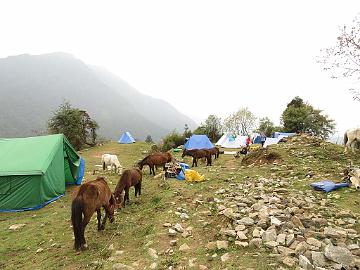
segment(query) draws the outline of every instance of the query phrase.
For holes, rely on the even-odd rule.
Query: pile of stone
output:
[[[248,180],[238,184],[230,183],[228,187],[216,191],[216,198],[212,202],[218,208],[219,214],[225,216],[228,221],[219,233],[223,239],[208,243],[208,249],[225,249],[230,245],[234,245],[240,248],[247,248],[254,247],[268,250],[272,256],[276,258],[283,267],[294,267],[298,266],[302,269],[356,269],[360,264],[360,249],[358,243],[359,235],[356,229],[357,217],[349,211],[341,211],[327,199],[323,199],[316,191],[309,190],[305,192],[290,189],[287,180],[277,180],[261,178],[253,181]]]

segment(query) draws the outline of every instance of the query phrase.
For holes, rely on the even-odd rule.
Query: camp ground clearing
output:
[[[95,214],[87,229],[86,235],[89,248],[86,252],[75,252],[70,217],[71,195],[76,186],[68,186],[63,197],[38,210],[13,213],[0,213],[0,269],[123,269],[181,269],[294,269],[301,263],[306,265],[326,263],[325,269],[335,269],[339,264],[332,250],[327,249],[327,258],[322,260],[330,241],[344,253],[342,258],[358,264],[359,248],[357,244],[360,229],[358,223],[360,198],[358,192],[350,188],[345,188],[326,194],[314,190],[308,185],[312,182],[325,179],[341,180],[343,170],[351,159],[358,165],[360,160],[357,154],[343,154],[343,147],[304,136],[295,136],[286,142],[268,146],[267,154],[276,154],[279,159],[270,163],[241,165],[242,158],[236,159],[231,155],[221,155],[210,168],[200,163],[196,170],[205,175],[205,181],[198,183],[188,183],[174,179],[160,180],[149,176],[149,171],[145,168],[141,198],[135,198],[133,188],[130,193],[131,204],[117,212],[114,223],[108,224],[105,231],[97,232]],[[102,153],[116,154],[124,167],[129,168],[150,149],[150,145],[142,142],[127,144],[111,142],[78,153],[86,160],[84,181],[95,179],[96,175],[92,175],[95,165],[99,164]],[[263,217],[275,228],[276,240],[270,224],[259,224],[262,209],[272,210],[271,215]],[[98,172],[105,177],[113,190],[118,180],[118,175]],[[296,247],[286,245],[287,239],[292,240]],[[14,225],[21,225],[17,230],[8,229]],[[189,164],[191,159],[185,156],[185,161]],[[285,234],[285,240],[276,238]],[[180,159],[181,152],[173,155]],[[236,224],[236,220],[242,220],[241,224]],[[266,236],[257,237],[259,232]],[[291,212],[289,220],[287,211]]]

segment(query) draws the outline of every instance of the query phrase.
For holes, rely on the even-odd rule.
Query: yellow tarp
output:
[[[189,182],[200,182],[205,180],[205,176],[204,175],[200,175],[197,171],[188,169],[186,170],[185,171],[185,180]]]

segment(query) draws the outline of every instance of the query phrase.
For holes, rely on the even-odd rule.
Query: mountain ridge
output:
[[[88,65],[68,53],[57,52],[48,54],[34,55],[24,54],[0,59],[0,94],[2,98],[0,102],[0,137],[17,137],[30,136],[45,130],[47,121],[58,107],[64,100],[68,101],[75,107],[86,110],[100,125],[99,135],[112,139],[118,139],[123,131],[129,131],[138,139],[143,139],[150,134],[154,140],[158,140],[171,131],[175,129],[181,132],[186,123],[192,128],[196,127],[196,123],[191,119],[177,111],[172,105],[165,101],[145,95],[114,74],[103,68]]]

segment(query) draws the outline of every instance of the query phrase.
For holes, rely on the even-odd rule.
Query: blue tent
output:
[[[214,147],[214,146],[206,135],[192,135],[189,139],[184,145],[184,148],[188,150],[195,149],[210,149]]]
[[[256,135],[253,139],[253,144],[261,144],[261,136],[260,135]]]
[[[274,138],[278,138],[279,136],[288,137],[296,135],[296,133],[292,133],[278,132],[274,132],[272,137]]]
[[[129,132],[124,132],[120,138],[118,142],[118,143],[123,144],[128,144],[135,143],[135,141]]]

